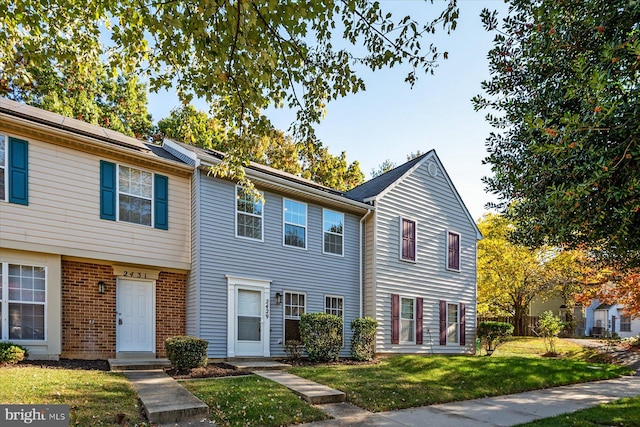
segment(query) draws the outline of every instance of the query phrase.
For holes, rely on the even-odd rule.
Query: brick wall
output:
[[[156,282],[156,352],[158,357],[165,357],[164,341],[171,336],[186,334],[186,292],[187,274],[161,272],[159,278]]]
[[[115,357],[116,343],[116,279],[111,266],[62,260],[62,358],[92,359],[103,359]],[[170,336],[184,334],[186,329],[186,274],[161,272],[156,284],[156,352],[158,357],[165,357],[164,340]],[[98,294],[98,281],[103,281],[106,285],[106,293]]]

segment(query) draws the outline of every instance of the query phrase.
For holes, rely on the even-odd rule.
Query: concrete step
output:
[[[115,359],[109,359],[110,370],[115,371],[138,370],[151,370],[160,369],[171,366],[170,362],[165,358],[152,358],[146,359],[124,358],[126,359],[119,358]]]
[[[190,420],[206,417],[209,409],[207,405],[184,388],[172,378],[161,370],[124,371],[124,376],[130,380],[136,391],[149,421],[159,424],[178,423]]]
[[[234,359],[224,361],[223,363],[237,370],[246,371],[250,372],[264,370],[282,370],[287,369],[291,367],[291,365],[278,362],[273,360],[259,359]]]
[[[312,404],[321,404],[342,402],[346,400],[345,393],[297,376],[281,371],[257,371],[255,374],[283,385],[288,388],[308,402]]]

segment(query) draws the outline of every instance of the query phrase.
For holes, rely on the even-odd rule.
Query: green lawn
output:
[[[375,412],[514,393],[568,384],[619,377],[630,372],[627,368],[584,361],[592,356],[591,351],[582,351],[580,346],[563,342],[563,349],[571,352],[570,357],[551,359],[537,356],[538,339],[513,340],[501,355],[497,351],[492,357],[414,355],[389,357],[374,365],[337,365],[291,368],[289,372],[346,392],[348,401],[363,408]],[[514,351],[521,353],[513,356]]]
[[[595,427],[603,426],[636,427],[640,426],[640,397],[626,398],[569,414],[565,414],[521,425],[521,427]]]
[[[116,414],[123,412],[130,421],[128,425],[144,425],[137,406],[137,396],[123,374],[110,372],[32,367],[0,367],[0,402],[6,404],[70,404],[70,425],[87,426],[114,425]]]
[[[274,426],[289,425],[321,420],[328,418],[324,412],[308,404],[283,386],[255,375],[249,376],[193,380],[180,382],[183,386],[209,405],[211,418],[220,426]]]

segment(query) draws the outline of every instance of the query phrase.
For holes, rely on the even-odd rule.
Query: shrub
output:
[[[286,340],[284,348],[288,359],[292,361],[299,361],[302,357],[304,347],[301,341],[295,340]]]
[[[540,335],[544,338],[545,346],[548,355],[555,355],[557,354],[555,345],[558,337],[564,326],[564,322],[558,317],[554,316],[551,311],[544,311],[539,319],[539,327]]]
[[[478,337],[485,346],[487,354],[490,356],[499,344],[507,339],[513,334],[514,326],[508,323],[502,322],[487,321],[485,322],[480,322],[478,328]]]
[[[375,337],[378,324],[375,319],[368,317],[361,318],[357,318],[352,321],[351,326],[353,333],[351,344],[351,354],[353,359],[360,361],[368,361],[373,359],[375,352]]]
[[[25,360],[23,359],[29,355],[27,349],[19,345],[8,342],[0,342],[0,365],[5,364],[14,364],[20,361]]]
[[[340,350],[343,344],[343,322],[341,317],[335,315],[323,313],[310,313],[301,315],[300,326],[300,335],[310,360],[319,362],[334,361],[338,359]]]
[[[206,366],[207,362],[207,355],[208,341],[196,337],[188,336],[176,336],[166,339],[165,344],[166,353],[167,357],[173,366],[181,370],[188,370],[197,367]]]

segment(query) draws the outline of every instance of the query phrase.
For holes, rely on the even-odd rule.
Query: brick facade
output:
[[[103,359],[115,357],[116,347],[116,277],[111,266],[62,260],[62,358]],[[186,329],[186,274],[161,272],[156,284],[156,353],[158,357],[164,357],[164,340],[170,336],[184,334]],[[98,293],[98,284],[101,280],[106,284],[106,291],[102,294]]]

